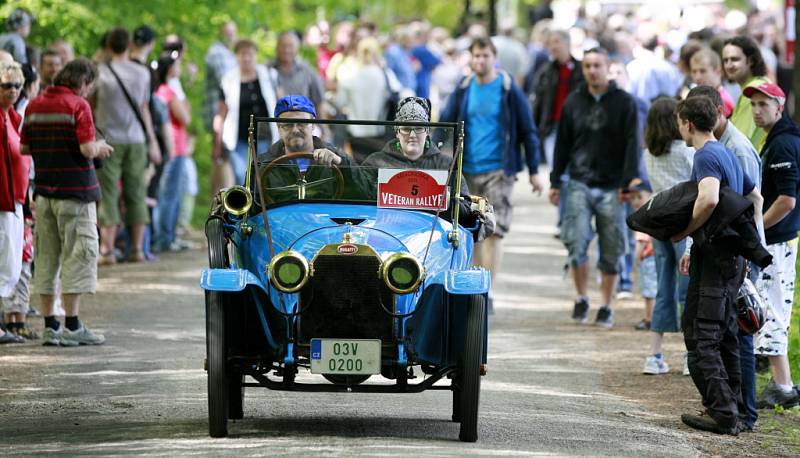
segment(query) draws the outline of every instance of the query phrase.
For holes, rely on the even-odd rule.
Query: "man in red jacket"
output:
[[[91,108],[85,99],[96,76],[95,65],[86,59],[80,58],[70,62],[56,77],[53,85],[29,104],[21,137],[21,153],[32,155],[36,165],[35,183],[37,218],[35,233],[37,260],[34,281],[35,289],[40,295],[45,324],[43,339],[45,345],[73,346],[104,343],[104,336],[94,333],[81,323],[78,317],[81,294],[95,293],[97,276],[98,238],[97,234],[96,203],[100,198],[100,188],[95,171],[94,159],[107,159],[114,149],[103,140],[95,141],[95,131]],[[57,277],[59,273],[66,319],[65,330],[53,315]]]

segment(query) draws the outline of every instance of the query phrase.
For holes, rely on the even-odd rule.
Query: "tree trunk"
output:
[[[800,122],[800,59],[797,58],[797,48],[795,48],[793,62],[792,91],[794,94],[794,101],[793,106],[786,108],[792,109],[793,117],[796,122]],[[800,28],[800,15],[795,12],[795,32],[796,34],[799,26]],[[795,9],[796,7],[796,0],[795,3]]]
[[[497,35],[497,16],[496,18],[497,11],[496,4],[496,0],[489,0],[489,36],[493,36]]]

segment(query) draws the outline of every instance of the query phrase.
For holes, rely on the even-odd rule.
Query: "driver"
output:
[[[329,167],[343,164],[348,165],[350,160],[335,148],[313,135],[312,123],[278,123],[278,130],[280,139],[270,147],[268,151],[258,155],[259,174],[271,163],[285,155],[301,153],[312,155],[314,158],[297,158],[273,168],[267,176],[263,176],[261,185],[269,190],[270,197],[276,200],[285,200],[296,194],[296,184],[302,179],[311,186],[315,183],[333,182],[319,188],[314,187],[315,193],[321,192],[329,196],[336,182]],[[314,104],[307,97],[300,95],[290,95],[278,99],[274,112],[276,117],[287,119],[314,119],[317,115]]]
[[[312,135],[312,124],[306,123],[286,123],[278,125],[280,140],[273,144],[266,153],[260,154],[258,158],[259,166],[263,166],[285,154],[300,153],[314,154],[313,163],[328,166],[341,164],[346,157],[337,151],[335,147],[324,142],[318,137]],[[303,95],[289,95],[281,98],[277,101],[274,113],[275,117],[290,119],[315,119],[317,115],[315,107],[312,101]],[[309,159],[297,159],[296,164],[304,171],[310,164]]]

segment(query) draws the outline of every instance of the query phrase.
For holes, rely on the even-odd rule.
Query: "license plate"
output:
[[[356,339],[311,339],[311,372],[318,374],[379,374],[381,367],[381,340]]]

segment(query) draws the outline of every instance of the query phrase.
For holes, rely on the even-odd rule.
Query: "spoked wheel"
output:
[[[226,437],[228,433],[227,428],[227,423],[229,415],[229,404],[230,389],[227,371],[227,354],[225,304],[225,297],[222,292],[206,291],[206,333],[208,372],[208,399],[209,433],[211,437]],[[210,219],[206,225],[206,234],[209,246],[209,264],[211,268],[222,268],[227,267],[227,247],[223,231],[222,221],[218,219]]]
[[[458,377],[460,389],[460,427],[459,440],[466,442],[477,442],[477,427],[481,376],[480,369],[483,354],[485,307],[485,299],[483,295],[472,295],[469,300],[463,352],[461,357]],[[454,389],[454,398],[458,391]],[[454,419],[457,411],[454,407]]]

